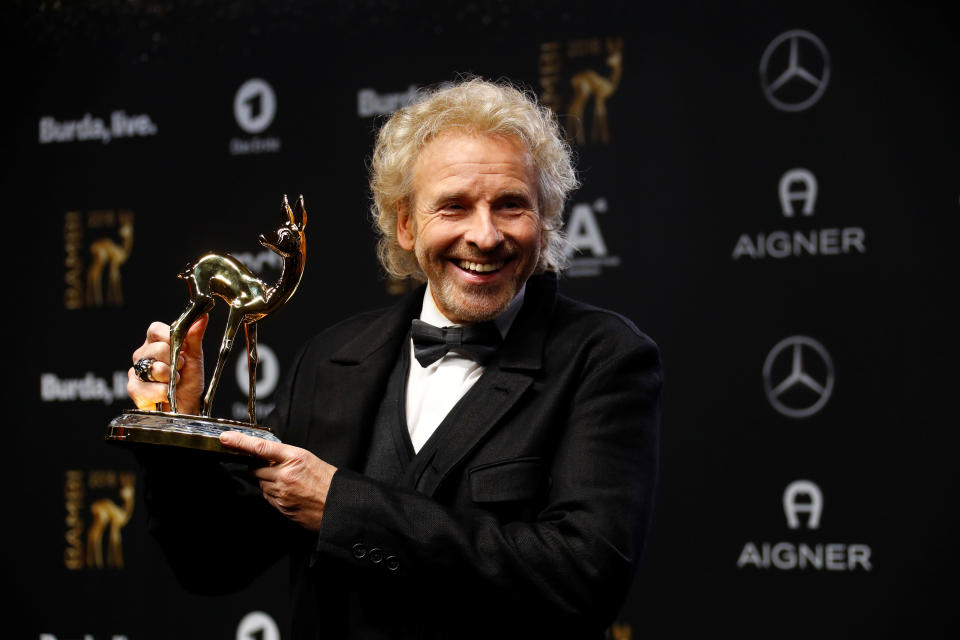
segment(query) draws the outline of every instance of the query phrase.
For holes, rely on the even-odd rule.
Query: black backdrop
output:
[[[958,24],[947,4],[759,2],[645,4],[496,2],[426,3],[373,0],[357,2],[21,2],[5,7],[7,139],[13,141],[12,165],[4,173],[10,294],[5,323],[9,429],[6,583],[14,589],[14,636],[40,638],[275,638],[286,621],[283,566],[233,597],[193,596],[179,589],[146,531],[137,468],[128,453],[101,442],[106,423],[130,404],[121,391],[130,354],[150,320],[176,318],[187,294],[175,275],[186,261],[210,249],[246,253],[268,279],[277,275],[254,240],[278,221],[281,193],[304,193],[310,217],[309,260],[301,288],[288,307],[259,328],[266,350],[260,382],[264,406],[277,376],[304,338],[352,312],[388,303],[405,284],[385,282],[377,268],[367,210],[366,163],[377,121],[417,89],[469,73],[518,81],[547,101],[565,121],[582,110],[583,138],[575,144],[583,185],[568,207],[568,227],[580,250],[561,286],[567,294],[625,313],[659,342],[667,365],[662,477],[653,536],[638,581],[610,637],[675,638],[729,631],[742,637],[937,637],[947,634],[955,603],[955,372],[954,249],[958,208]],[[214,411],[227,416],[246,406],[231,360]],[[206,344],[214,351],[225,314],[219,308]]]

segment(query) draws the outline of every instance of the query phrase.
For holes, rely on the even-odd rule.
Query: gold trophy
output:
[[[283,257],[283,268],[279,280],[271,285],[264,282],[231,255],[212,253],[204,255],[177,276],[187,281],[190,294],[188,306],[170,328],[170,363],[177,362],[186,332],[196,319],[215,308],[215,297],[221,298],[230,308],[215,370],[204,396],[200,415],[178,413],[176,395],[178,376],[171,375],[168,388],[170,411],[165,413],[158,403],[156,411],[128,410],[110,422],[105,439],[112,442],[156,444],[236,454],[219,443],[219,434],[231,430],[273,441],[280,441],[269,429],[256,424],[257,322],[281,308],[295,292],[302,277],[306,255],[305,228],[308,220],[301,195],[292,211],[285,195],[281,207],[286,220],[276,231],[260,235],[259,243]],[[211,404],[235,336],[242,323],[245,331],[249,377],[248,422],[210,417]],[[135,368],[139,373],[143,364],[138,362]]]

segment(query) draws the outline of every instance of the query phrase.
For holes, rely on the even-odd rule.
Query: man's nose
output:
[[[477,208],[470,217],[469,226],[464,236],[465,240],[474,245],[481,250],[488,251],[497,247],[502,242],[503,237],[497,226],[492,213],[489,208]]]

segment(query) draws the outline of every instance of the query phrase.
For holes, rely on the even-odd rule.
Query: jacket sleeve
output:
[[[291,537],[301,534],[265,502],[256,483],[249,481],[248,465],[241,462],[220,462],[208,452],[162,448],[138,453],[144,472],[145,501],[148,514],[148,531],[158,542],[178,582],[188,591],[205,595],[232,593],[246,586],[288,551]]]
[[[532,518],[505,521],[480,505],[454,509],[417,492],[379,483],[343,468],[333,476],[316,553],[354,565],[358,571],[380,571],[384,579],[419,589],[427,601],[442,602],[452,617],[461,609],[474,613],[485,604],[499,611],[517,606],[542,612],[555,620],[606,626],[616,615],[631,584],[649,524],[657,474],[661,376],[659,352],[650,339],[640,335],[625,348],[589,354],[575,375],[570,397],[553,399],[564,407],[552,459],[546,461],[549,478],[545,498]]]

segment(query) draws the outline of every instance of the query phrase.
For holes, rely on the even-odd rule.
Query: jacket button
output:
[[[383,551],[378,548],[374,548],[369,551],[369,559],[371,563],[378,564],[383,561],[384,557]]]
[[[362,544],[357,543],[352,548],[353,556],[357,559],[363,559],[367,554],[367,548]]]
[[[397,556],[390,555],[386,557],[386,565],[387,569],[391,571],[395,571],[399,569],[400,562]]]

